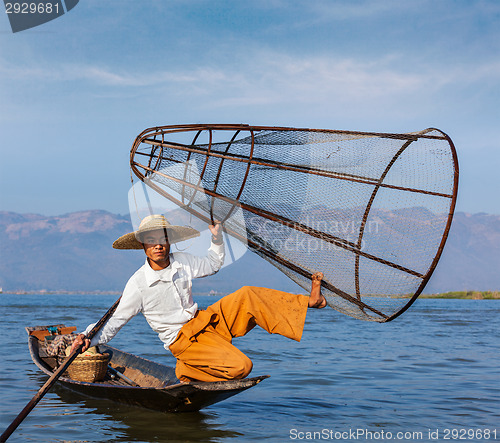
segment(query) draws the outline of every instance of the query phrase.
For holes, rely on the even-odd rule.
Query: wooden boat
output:
[[[105,352],[111,355],[109,366],[104,380],[92,383],[73,380],[69,378],[60,377],[58,382],[65,387],[82,394],[96,398],[104,398],[113,401],[163,412],[184,412],[197,411],[203,408],[226,399],[256,385],[269,376],[262,376],[250,378],[217,382],[200,382],[180,383],[176,377],[174,368],[151,361],[117,349],[107,345],[99,345],[100,352]],[[57,358],[48,356],[44,350],[45,344],[44,335],[50,335],[53,330],[64,331],[68,329],[63,325],[26,327],[29,336],[29,351],[34,362],[46,375],[51,376],[54,370],[58,365]]]

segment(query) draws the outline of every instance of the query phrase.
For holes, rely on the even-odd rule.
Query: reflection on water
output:
[[[306,431],[364,429],[391,432],[465,427],[494,429],[500,422],[500,354],[497,340],[500,301],[434,300],[420,300],[403,316],[388,324],[362,322],[341,315],[329,309],[309,312],[302,341],[298,343],[257,330],[235,343],[254,360],[253,376],[270,374],[271,378],[251,389],[198,413],[166,414],[89,398],[59,386],[50,391],[9,440],[14,442],[111,441],[157,442],[162,441],[289,441],[291,430]],[[2,310],[2,343],[0,347],[1,427],[5,428],[40,387],[46,379],[30,360],[24,326],[38,324],[64,323],[82,328],[101,316],[115,299],[107,296],[70,297],[71,302],[61,296],[12,296],[4,294],[0,298]],[[113,346],[171,366],[175,364],[173,357],[165,352],[161,343],[142,318],[138,316],[112,341]],[[197,300],[203,307],[216,300],[212,297],[201,297]]]
[[[225,438],[237,437],[241,434],[236,431],[232,431],[225,429],[219,429],[215,426],[208,423],[214,415],[204,411],[189,413],[164,413],[113,403],[105,400],[95,399],[77,394],[68,389],[58,385],[54,390],[62,404],[69,404],[88,409],[87,414],[92,415],[99,415],[101,420],[109,421],[119,428],[119,435],[114,436],[114,441],[155,441],[168,440],[191,441],[215,441]]]

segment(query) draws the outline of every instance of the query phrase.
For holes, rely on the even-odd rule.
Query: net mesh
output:
[[[435,129],[405,134],[385,134],[342,131],[260,127],[241,125],[189,125],[154,128],[143,131],[132,147],[131,168],[139,178],[160,185],[156,190],[172,200],[173,193],[181,196],[177,203],[202,219],[226,221],[225,231],[236,238],[245,238],[250,248],[308,291],[312,273],[319,271],[324,272],[323,293],[332,308],[359,319],[383,322],[393,319],[407,308],[423,289],[437,263],[449,229],[456,199],[458,176],[458,164],[453,144],[447,135]],[[180,164],[187,165],[182,176],[173,177],[163,171]],[[237,206],[242,209],[244,222],[231,220],[230,216]],[[196,198],[197,193],[206,193],[207,199]]]

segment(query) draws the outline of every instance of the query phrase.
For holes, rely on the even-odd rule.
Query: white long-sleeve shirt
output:
[[[197,257],[190,254],[178,252],[170,255],[170,266],[157,272],[150,267],[147,258],[144,265],[129,279],[124,290],[119,304],[113,315],[91,341],[91,346],[98,344],[106,343],[111,340],[126,323],[138,313],[142,312],[151,328],[156,332],[166,348],[174,341],[183,325],[193,318],[198,308],[192,297],[192,279],[202,277],[216,273],[221,267],[224,261],[224,246],[212,243],[206,257]],[[95,324],[87,326],[83,334],[87,335]]]

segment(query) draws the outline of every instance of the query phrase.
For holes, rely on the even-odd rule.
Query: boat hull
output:
[[[263,376],[238,380],[232,380],[217,382],[201,382],[181,383],[176,379],[174,368],[148,360],[106,345],[100,345],[100,352],[107,352],[111,354],[110,364],[114,370],[130,379],[139,386],[133,386],[109,372],[104,381],[92,383],[77,381],[64,377],[59,378],[58,383],[63,386],[75,392],[95,398],[105,399],[124,404],[165,412],[189,412],[196,411],[231,397],[259,383],[269,376]],[[40,341],[33,335],[29,336],[29,350],[34,363],[48,376],[52,375],[57,361],[53,358],[40,356]]]

